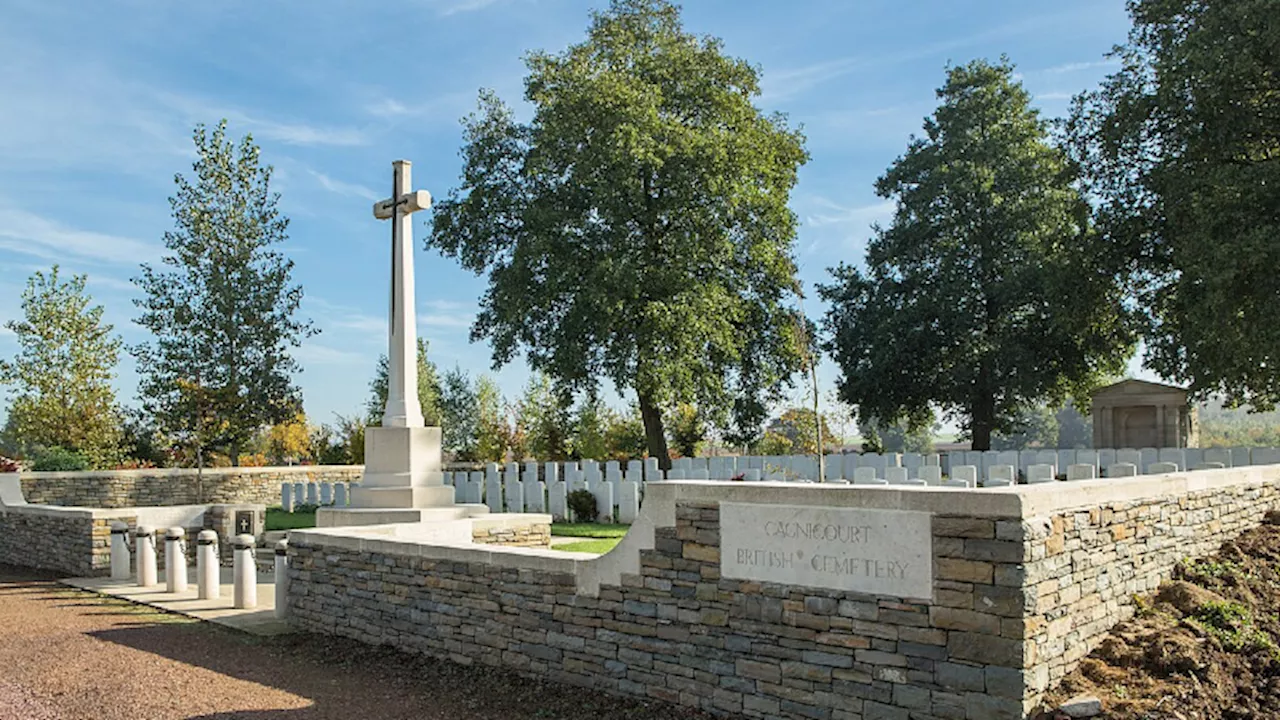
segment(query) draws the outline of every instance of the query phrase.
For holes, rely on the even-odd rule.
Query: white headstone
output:
[[[548,511],[552,516],[554,521],[564,521],[569,519],[567,500],[568,489],[566,483],[557,481],[548,483]]]
[[[293,492],[292,485],[286,482],[281,484],[281,506],[285,513],[292,513],[294,505],[293,500]]]
[[[1159,449],[1152,447],[1139,448],[1140,458],[1139,468],[1145,468],[1154,463],[1159,462]]]
[[[876,477],[876,469],[873,467],[857,467],[854,472],[853,484],[858,485],[872,485],[887,484],[887,481]]]
[[[524,511],[534,513],[544,513],[546,510],[546,487],[545,483],[535,480],[527,480],[522,482],[524,490]]]
[[[347,483],[335,483],[334,494],[334,505],[339,508],[345,508],[348,504],[348,494]]]
[[[927,485],[934,486],[941,486],[942,480],[941,467],[936,465],[925,465],[918,469],[918,478],[925,481]]]
[[[1250,448],[1246,447],[1236,447],[1230,449],[1231,455],[1231,467],[1245,467],[1252,464]]]
[[[306,485],[306,504],[315,506],[319,504],[318,487],[314,481],[309,481]]]
[[[618,507],[619,522],[630,525],[635,522],[639,516],[640,498],[639,500],[640,488],[639,482],[625,481],[619,486]]]
[[[1098,459],[1098,465],[1101,470],[1117,462],[1116,451],[1115,449],[1107,448],[1097,449]]]
[[[1176,465],[1178,470],[1185,470],[1187,467],[1185,453],[1184,449],[1176,448],[1161,448],[1158,454],[1159,462],[1166,463],[1172,463]]]
[[[1116,463],[1106,467],[1106,477],[1111,478],[1137,476],[1137,466],[1131,463]]]
[[[1012,484],[1016,482],[1016,468],[1012,465],[994,465],[988,469],[987,482],[983,482],[985,486],[990,482],[1005,482]]]
[[[491,477],[487,477],[484,490],[485,494],[484,502],[489,507],[491,512],[498,513],[502,513],[505,509],[503,501],[503,487],[501,482],[497,478],[496,473]]]
[[[1139,450],[1128,448],[1116,450],[1116,464],[1129,464],[1138,467],[1142,467],[1142,455]]]
[[[1203,464],[1215,463],[1219,463],[1227,468],[1232,467],[1232,459],[1230,450],[1223,448],[1205,448],[1203,451]]]
[[[1081,463],[1076,463],[1067,467],[1067,480],[1071,481],[1082,480],[1089,480],[1096,478],[1097,468],[1093,464]]]
[[[1164,462],[1156,462],[1147,466],[1146,474],[1154,475],[1155,474],[1164,474],[1178,472],[1179,469],[1176,463]]]
[[[1036,484],[1054,482],[1056,479],[1055,475],[1056,469],[1054,465],[1046,464],[1036,464],[1029,466],[1026,476],[1028,484]]]
[[[885,471],[885,479],[890,484],[905,484],[909,478],[909,473],[906,467],[887,467]]]
[[[319,500],[321,505],[327,506],[333,504],[333,496],[332,498],[333,488],[332,483],[325,481],[327,482],[321,482],[319,488]]]
[[[604,523],[613,523],[613,486],[608,483],[601,482],[596,485],[592,492],[596,500],[597,514],[597,522]]]
[[[969,487],[976,487],[978,467],[971,465],[960,465],[951,468],[951,473],[950,478],[954,480],[961,480],[966,482]]]

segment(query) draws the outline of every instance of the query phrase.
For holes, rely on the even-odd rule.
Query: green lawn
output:
[[[275,531],[312,528],[316,527],[316,511],[287,513],[280,507],[270,507],[266,509],[265,531]]]
[[[553,523],[551,527],[551,535],[556,536],[578,537],[602,539],[620,539],[625,535],[630,526],[626,525],[597,524],[593,523]]]
[[[620,537],[611,538],[595,539],[552,546],[553,550],[568,552],[579,552],[600,554],[604,554],[610,551],[621,541]]]

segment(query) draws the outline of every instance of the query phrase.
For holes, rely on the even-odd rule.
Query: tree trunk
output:
[[[990,382],[990,369],[985,359],[980,366],[971,409],[971,432],[972,438],[971,449],[977,451],[991,450],[991,436],[995,423],[995,401]]]
[[[640,409],[645,432],[647,449],[650,457],[656,457],[659,462],[659,467],[664,471],[670,470],[671,465],[660,408],[654,405],[647,393],[638,393]]]
[[[240,457],[240,446],[238,442],[232,444],[229,446],[231,467],[239,467],[240,463],[239,459]]]

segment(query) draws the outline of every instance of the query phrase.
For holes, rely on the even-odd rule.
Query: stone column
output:
[[[1156,447],[1161,448],[1168,447],[1167,439],[1166,424],[1166,409],[1164,405],[1160,404],[1155,407],[1156,413],[1156,434],[1157,438]]]

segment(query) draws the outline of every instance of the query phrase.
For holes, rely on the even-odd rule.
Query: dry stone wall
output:
[[[987,490],[796,486],[747,483],[655,483],[634,534],[649,535],[633,562],[623,554],[631,538],[603,558],[564,560],[530,550],[447,548],[340,535],[340,530],[295,533],[291,539],[290,613],[301,629],[350,637],[468,663],[483,663],[613,693],[659,699],[720,713],[760,718],[817,718],[821,720],[1019,720],[1037,709],[1044,691],[1089,652],[1111,626],[1133,613],[1132,598],[1169,577],[1181,557],[1204,555],[1256,522],[1280,500],[1280,467],[1249,468]],[[928,598],[910,598],[740,577],[740,561],[775,563],[766,537],[758,550],[733,545],[729,509],[744,503],[772,509],[790,506],[927,513]],[[893,564],[885,563],[874,571],[893,582]],[[793,569],[783,560],[779,580]]]
[[[1019,572],[1027,604],[1027,630],[1038,688],[1070,673],[1116,624],[1133,616],[1133,597],[1151,591],[1170,578],[1178,562],[1211,554],[1224,542],[1259,524],[1264,513],[1280,504],[1280,490],[1274,482],[1190,490],[1167,497],[1110,502],[1039,517],[1029,523],[1031,558]]]
[[[281,495],[281,484],[285,482],[359,482],[363,471],[363,466],[298,466],[289,467],[205,469],[201,474],[192,469],[151,469],[123,471],[58,473],[46,472],[22,473],[21,480],[24,495],[28,503],[79,507],[117,508],[185,505],[209,503],[279,505]]]

